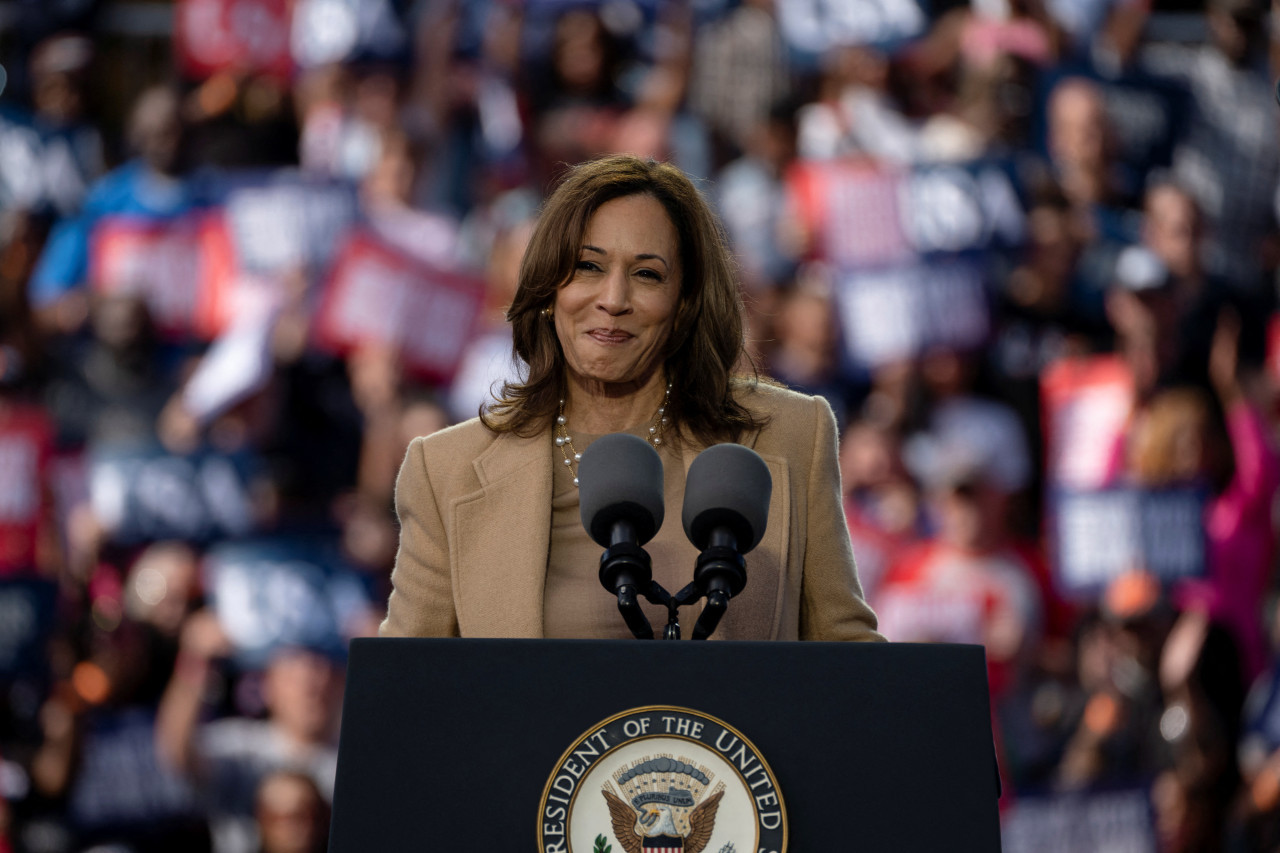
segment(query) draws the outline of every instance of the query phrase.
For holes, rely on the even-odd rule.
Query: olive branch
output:
[[[612,845],[607,843],[607,838],[603,835],[598,835],[595,842],[593,853],[611,853]]]

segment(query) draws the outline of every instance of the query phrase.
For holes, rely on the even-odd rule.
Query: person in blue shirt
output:
[[[143,91],[134,104],[128,127],[128,142],[135,157],[94,183],[79,214],[60,221],[53,230],[31,278],[28,296],[39,323],[51,332],[67,334],[76,330],[84,322],[92,232],[97,224],[107,216],[131,216],[149,220],[172,219],[201,205],[199,182],[183,173],[181,158],[185,130],[179,95],[170,86],[157,86]]]

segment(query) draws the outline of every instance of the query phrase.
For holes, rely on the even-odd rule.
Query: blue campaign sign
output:
[[[990,332],[989,309],[982,270],[976,263],[961,258],[946,263],[901,265],[881,270],[846,271],[836,281],[835,295],[846,352],[852,364],[869,367],[917,355],[934,346],[944,346],[966,349],[980,345]]]
[[[64,127],[40,126],[29,115],[10,109],[0,110],[0,208],[23,208],[69,216],[77,212],[92,182],[103,168],[101,142],[96,130],[87,125]]]
[[[54,581],[33,579],[0,580],[0,679],[39,675],[47,669],[48,661],[45,644],[54,627],[57,587]]]
[[[359,631],[373,604],[367,580],[342,560],[335,544],[312,538],[276,537],[226,543],[216,546],[206,556],[204,568],[212,606],[237,651],[238,661],[247,668],[259,668],[267,662],[274,650],[283,646],[299,646],[339,657],[344,656],[348,640]]]
[[[90,503],[112,542],[127,545],[163,539],[176,539],[199,542],[249,534],[256,526],[253,490],[263,471],[260,461],[246,453],[229,455],[206,449],[185,455],[172,455],[158,445],[94,447],[89,456]]]
[[[1001,839],[1004,853],[1077,853],[1081,851],[1125,851],[1129,853],[1156,853],[1157,847],[1154,829],[1154,816],[1147,790],[1138,788],[1107,791],[1087,791],[1018,798],[1002,816]]]
[[[407,59],[410,39],[405,23],[397,11],[398,4],[387,0],[298,0],[293,9],[291,42],[294,61],[301,67],[309,68],[336,62],[365,60],[398,61]]]
[[[784,36],[791,46],[802,53],[821,54],[834,47],[846,45],[870,45],[885,49],[891,49],[923,34],[929,23],[929,17],[923,3],[918,0],[777,0],[777,12]]]
[[[1122,487],[1087,491],[1060,490],[1052,495],[1049,502],[1051,551],[1057,584],[1064,594],[1076,596],[1095,596],[1113,579],[1133,569],[1146,570],[1165,583],[1204,575],[1206,546],[1203,519],[1206,497],[1204,489],[1190,486],[1155,490]]]
[[[269,275],[301,270],[313,272],[326,268],[345,234],[356,221],[359,206],[355,190],[348,182],[304,176],[295,172],[275,172],[259,181],[241,179],[224,193],[223,203],[240,269],[248,274]]]

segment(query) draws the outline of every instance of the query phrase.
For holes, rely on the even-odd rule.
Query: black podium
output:
[[[663,805],[680,796],[695,804],[712,800],[713,786],[738,774],[770,824],[776,811],[785,811],[784,840],[758,832],[760,849],[868,853],[999,851],[998,787],[983,648],[961,645],[509,640],[358,639],[352,642],[342,722],[330,846],[332,853],[450,850],[555,851],[594,853],[595,846],[569,842],[556,834],[561,802],[605,809],[602,786],[635,803],[635,832],[659,826]],[[740,741],[712,723],[691,725],[726,762],[691,761],[665,747],[632,752],[608,765],[614,743],[649,724],[689,733],[689,717],[670,709],[688,709],[724,723],[756,752],[730,749]],[[680,783],[642,789],[639,774],[666,766]],[[616,844],[605,821],[598,850],[640,849],[638,839]],[[758,853],[713,837],[706,853]],[[697,816],[684,809],[687,840]],[[755,774],[754,756],[772,772]],[[779,810],[768,796],[776,785]]]

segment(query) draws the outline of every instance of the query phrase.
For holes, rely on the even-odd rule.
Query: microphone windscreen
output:
[[[634,526],[638,544],[643,545],[656,534],[664,518],[663,464],[657,452],[645,439],[626,433],[613,433],[597,439],[582,454],[578,469],[580,510],[583,525],[593,540],[603,547],[609,547],[613,525],[620,520],[628,521]]]
[[[706,549],[712,530],[718,527],[729,527],[737,540],[739,552],[746,554],[758,544],[766,529],[773,480],[766,464],[755,451],[740,444],[724,443],[711,446],[700,453],[691,465],[687,476],[682,514],[682,522],[687,536],[700,551]]]

